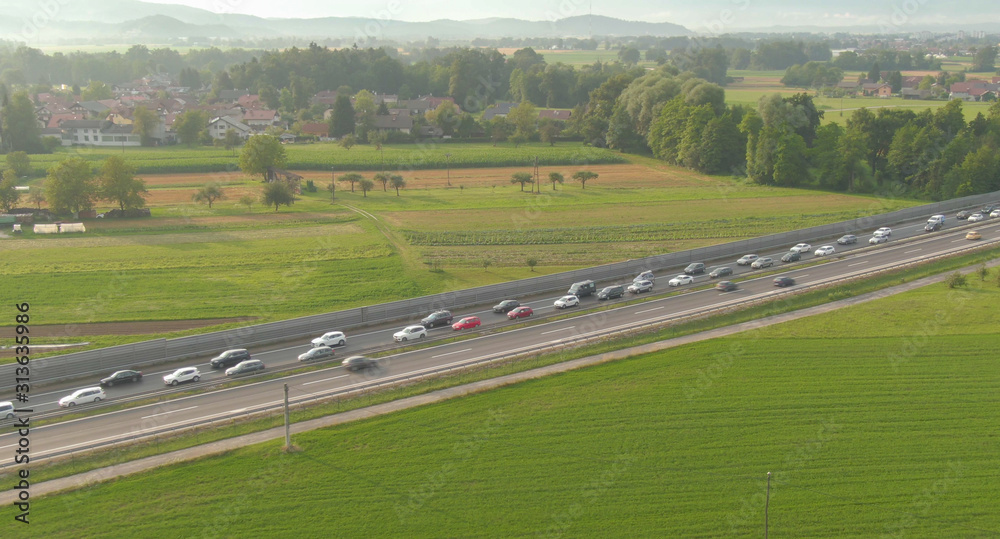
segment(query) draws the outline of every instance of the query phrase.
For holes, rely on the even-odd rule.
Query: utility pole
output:
[[[540,194],[540,182],[539,173],[538,156],[535,156],[534,161],[534,172],[535,182],[537,189],[538,194]]]
[[[451,186],[450,181],[450,160],[451,154],[449,153],[445,153],[446,161],[447,186],[449,187]]]
[[[769,530],[768,527],[768,518],[769,500],[770,488],[771,476],[771,472],[767,472],[767,487],[766,491],[765,512],[765,539],[767,539]],[[287,391],[287,385],[286,387],[286,393]]]
[[[286,450],[291,450],[290,429],[290,418],[288,400],[288,396],[289,388],[287,382],[284,386],[284,413],[285,435],[285,446]]]

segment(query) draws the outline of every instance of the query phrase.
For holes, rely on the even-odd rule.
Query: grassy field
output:
[[[308,170],[330,172],[332,168],[340,172],[352,170],[412,170],[446,168],[529,166],[537,157],[541,165],[599,164],[620,163],[627,161],[620,154],[605,149],[586,147],[578,143],[562,143],[552,146],[540,143],[523,144],[515,148],[512,144],[446,144],[430,142],[421,144],[384,145],[382,152],[370,145],[358,145],[348,150],[334,143],[296,144],[285,146],[288,161],[285,167],[290,170]],[[170,146],[159,148],[128,148],[124,150],[109,147],[97,148],[75,147],[58,149],[54,154],[31,155],[31,162],[35,175],[42,176],[49,167],[70,156],[81,157],[99,166],[99,162],[111,155],[123,155],[126,160],[136,166],[139,173],[225,173],[239,170],[237,153],[223,148],[203,147]]]
[[[1000,463],[1000,447],[992,434],[998,429],[1000,376],[988,351],[1000,344],[991,307],[1000,297],[995,270],[986,284],[974,279],[968,290],[952,291],[941,284],[824,315],[521,384],[444,403],[296,436],[299,452],[284,453],[277,442],[236,450],[226,455],[177,465],[75,492],[34,500],[32,527],[10,527],[10,537],[105,535],[108,522],[128,519],[132,533],[151,537],[174,533],[177,517],[196,505],[201,516],[187,523],[189,533],[212,535],[318,535],[335,528],[341,536],[440,536],[443,528],[452,536],[663,536],[750,536],[762,533],[767,471],[772,473],[769,509],[770,532],[783,536],[860,536],[889,535],[971,537],[994,535],[1000,527],[1000,518],[987,502],[1000,496],[994,473]],[[339,507],[363,510],[328,510],[331,497]]]

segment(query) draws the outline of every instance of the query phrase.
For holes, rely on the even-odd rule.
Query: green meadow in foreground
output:
[[[763,533],[766,474],[772,472],[769,520],[771,534],[797,537],[901,535],[928,537],[975,537],[997,534],[1000,524],[994,501],[999,499],[1000,442],[994,436],[1000,426],[1000,375],[993,352],[1000,344],[994,307],[1000,296],[995,269],[984,283],[972,276],[969,289],[956,291],[939,284],[862,305],[754,331],[519,384],[472,396],[294,437],[300,451],[286,454],[275,441],[65,494],[33,500],[31,526],[6,527],[10,537],[117,536],[126,528],[131,536],[169,537],[182,525],[186,535],[237,536],[378,536],[758,536]]]

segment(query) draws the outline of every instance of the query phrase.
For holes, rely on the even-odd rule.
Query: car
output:
[[[967,220],[969,222],[979,222],[984,220],[985,216],[981,213],[975,213],[971,215],[970,215]]]
[[[690,264],[684,269],[684,273],[688,275],[693,275],[700,274],[705,272],[705,263],[696,262]]]
[[[311,342],[314,347],[319,347],[323,346],[327,347],[340,346],[346,346],[346,337],[344,333],[340,331],[332,331],[326,333],[321,336],[314,339]]]
[[[243,361],[251,359],[249,352],[245,349],[231,349],[223,352],[218,356],[210,360],[210,366],[214,369],[231,366]]]
[[[135,370],[120,370],[122,371],[117,371],[106,377],[100,380],[100,385],[109,387],[113,386],[117,383],[134,382],[140,381],[142,377],[142,372]]]
[[[724,276],[733,275],[733,269],[727,266],[722,266],[714,269],[709,273],[709,277],[713,279]]]
[[[12,419],[15,415],[13,402],[9,401],[0,402],[0,418],[5,419]]]
[[[574,295],[566,295],[561,297],[554,302],[554,307],[562,309],[579,305],[580,302],[578,297]]]
[[[668,285],[675,287],[689,284],[693,283],[694,279],[691,275],[682,274],[673,278],[668,281]]]
[[[873,245],[883,243],[888,241],[888,236],[882,235],[874,235],[873,237],[869,239],[869,244]]]
[[[755,254],[747,254],[736,261],[737,265],[745,266],[751,264],[759,257]]]
[[[103,388],[99,387],[89,387],[80,389],[65,397],[61,398],[58,402],[60,407],[72,407],[78,404],[95,403],[100,401],[106,398],[106,394]]]
[[[772,266],[774,262],[772,258],[768,257],[762,257],[764,258],[759,258],[752,263],[751,266],[752,269],[760,269]]]
[[[652,281],[637,281],[628,286],[627,291],[633,294],[637,294],[652,291],[654,284]],[[689,278],[689,276],[683,276]]]
[[[790,251],[782,256],[780,260],[782,263],[786,263],[798,261],[801,259],[801,253],[797,251]]]
[[[573,295],[579,298],[597,293],[596,284],[592,279],[579,282],[573,283],[566,293],[568,295]]]
[[[773,281],[774,286],[779,287],[779,288],[784,287],[791,286],[795,284],[795,280],[793,278],[785,276],[780,277],[776,277]]]
[[[929,222],[925,224],[924,231],[931,232],[940,230],[943,226],[941,222]]]
[[[995,204],[986,204],[978,211],[984,215],[988,215],[992,213],[994,211],[998,209],[998,206]]]
[[[738,286],[734,283],[730,281],[719,281],[715,287],[715,289],[723,292],[727,292],[737,290]]]
[[[927,223],[939,223],[942,225],[945,223],[946,217],[945,215],[941,214],[935,214],[937,215],[933,215],[928,219]]]
[[[495,314],[496,313],[505,314],[520,306],[519,301],[511,299],[509,300],[505,300],[496,305],[492,309]]]
[[[263,362],[259,360],[247,360],[242,362],[241,362],[235,366],[230,368],[225,371],[226,376],[235,376],[253,373],[255,372],[264,370],[265,366]]]
[[[378,362],[374,359],[368,358],[364,356],[352,356],[343,360],[342,366],[349,371],[360,371],[378,367]]]
[[[521,306],[514,309],[507,313],[507,317],[511,320],[530,317],[533,313],[533,308],[526,306]]]
[[[426,337],[427,333],[426,328],[422,325],[411,325],[413,326],[408,326],[393,334],[394,341],[399,342],[405,342],[414,339],[422,339]]]
[[[481,325],[481,319],[477,316],[468,316],[460,320],[452,325],[452,330],[471,329],[477,327]]]
[[[615,286],[604,287],[597,295],[598,300],[605,300],[623,297],[625,292],[625,287],[620,285],[613,285]]]
[[[875,231],[873,235],[878,236],[884,236],[888,237],[891,236],[891,228],[887,227],[881,227]]]
[[[981,234],[977,231],[968,231],[965,237],[968,240],[979,240],[982,238]]]
[[[646,280],[653,282],[655,282],[655,277],[653,271],[647,270],[641,273],[633,278],[633,283]]]
[[[1000,209],[995,209],[989,213],[989,217],[991,218],[995,218],[1000,217]]]
[[[790,252],[805,253],[809,253],[812,249],[811,245],[806,243],[800,243],[790,248]]]
[[[198,382],[200,379],[200,371],[195,367],[179,368],[173,372],[163,377],[163,380],[166,385],[176,386],[180,383],[191,381],[192,382]]]
[[[453,321],[453,317],[449,310],[440,310],[432,313],[421,320],[420,324],[427,329],[437,326],[442,326],[451,325]]]
[[[838,244],[843,245],[853,244],[857,242],[857,236],[851,234],[847,234],[838,239],[837,242]]]
[[[822,246],[815,251],[814,254],[816,256],[826,256],[834,253],[835,251],[834,246],[825,245],[827,246]]]
[[[966,210],[962,210],[964,211],[960,211],[956,214],[956,218],[960,220],[964,220],[968,219],[968,217],[972,215],[973,212]]]
[[[332,347],[326,346],[317,346],[298,356],[298,361],[308,361],[329,359],[335,356],[334,351]]]

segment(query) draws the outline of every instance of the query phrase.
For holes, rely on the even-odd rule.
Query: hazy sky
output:
[[[442,19],[464,20],[494,17],[511,17],[532,20],[550,20],[589,13],[649,22],[674,22],[699,32],[723,33],[732,29],[749,27],[799,25],[838,26],[886,24],[902,27],[925,23],[1000,23],[1000,3],[993,0],[805,0],[565,0],[506,0],[483,2],[447,0],[355,0],[331,2],[307,0],[148,0],[158,3],[182,4],[222,13],[245,13],[264,17],[303,18],[336,16],[419,21]]]

